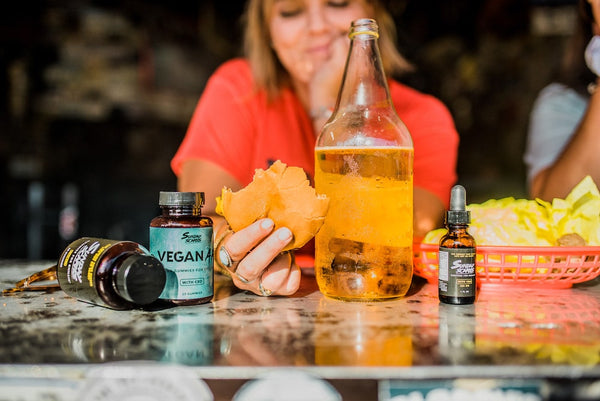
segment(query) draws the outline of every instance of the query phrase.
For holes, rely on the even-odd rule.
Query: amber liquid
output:
[[[315,186],[318,193],[327,195],[330,199],[330,205],[324,224],[317,234],[315,243],[316,249],[315,274],[320,290],[325,295],[336,299],[365,301],[390,299],[404,296],[408,290],[412,281],[413,261],[412,247],[413,235],[413,148],[392,147],[357,148],[343,147],[316,148]]]

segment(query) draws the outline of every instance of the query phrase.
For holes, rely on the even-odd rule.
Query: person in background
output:
[[[527,167],[527,177],[530,196],[550,201],[554,198],[564,198],[586,175],[590,175],[596,183],[600,185],[600,91],[597,86],[600,73],[600,35],[600,28],[596,21],[600,21],[600,0],[580,0],[576,28],[564,55],[558,79],[544,88],[540,93],[533,105],[524,160]]]
[[[215,219],[215,268],[230,274],[236,286],[260,295],[292,295],[299,288],[301,273],[293,254],[280,252],[292,238],[291,230],[283,227],[273,232],[273,221],[264,218],[233,234],[222,217],[215,216],[216,199],[224,186],[236,191],[251,183],[255,169],[265,169],[277,159],[289,165],[303,168],[312,182],[314,170],[314,149],[317,134],[329,117],[337,99],[349,46],[348,32],[352,21],[361,18],[375,18],[380,28],[379,43],[387,78],[409,71],[411,66],[396,49],[394,20],[380,0],[249,0],[245,10],[244,57],[227,61],[217,69],[208,81],[191,120],[186,134],[171,163],[180,191],[204,191],[206,196],[205,212]],[[391,78],[389,83],[394,106],[410,131],[414,142],[414,224],[416,236],[421,236],[431,229],[441,226],[444,211],[448,204],[451,187],[455,183],[458,137],[451,114],[437,98],[417,92]]]

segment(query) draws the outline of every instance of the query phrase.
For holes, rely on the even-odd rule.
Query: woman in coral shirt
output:
[[[172,162],[172,168],[178,177],[179,191],[205,191],[206,197],[205,213],[214,214],[215,200],[225,185],[235,191],[249,184],[256,168],[265,169],[276,160],[303,168],[312,180],[314,170],[314,148],[317,134],[328,118],[337,98],[349,45],[348,32],[351,21],[365,17],[374,18],[380,26],[380,47],[387,77],[410,69],[409,65],[396,49],[394,20],[379,0],[250,0],[246,11],[245,58],[230,60],[217,69],[208,82],[192,118],[186,135]],[[458,137],[452,118],[446,107],[438,100],[390,79],[389,85],[393,102],[399,115],[411,133],[415,150],[414,169],[414,214],[415,235],[422,235],[431,229],[440,226],[451,188],[456,180],[456,165]],[[221,261],[219,249],[215,250],[215,261],[218,266],[231,262],[232,278],[237,287],[262,295],[291,295],[299,288],[300,271],[292,256],[281,252],[293,235],[288,228],[274,230],[271,219],[263,219],[236,233],[230,233],[224,220],[215,216],[216,244],[226,249],[230,260]]]

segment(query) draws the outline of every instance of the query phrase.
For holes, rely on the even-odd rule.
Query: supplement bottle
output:
[[[57,266],[57,279],[62,290],[69,295],[83,301],[115,309],[130,309],[149,304],[157,300],[163,290],[166,279],[166,274],[162,264],[140,245],[134,242],[85,237],[77,240],[68,245],[59,258]]]
[[[317,193],[327,195],[330,200],[328,212],[323,225],[316,236],[315,273],[319,288],[324,295],[332,298],[351,301],[371,301],[397,298],[405,295],[411,285],[413,264],[413,142],[408,130],[395,111],[391,98],[378,47],[378,25],[374,19],[360,19],[352,22],[349,36],[351,41],[343,78],[334,112],[318,136],[315,151],[315,186]]]
[[[475,302],[476,294],[476,244],[474,238],[467,232],[470,221],[470,212],[466,210],[466,190],[460,185],[455,185],[451,191],[450,208],[446,214],[446,224],[448,231],[446,235],[441,238],[439,245],[439,261],[438,290],[440,302],[449,304],[471,304]]]
[[[168,192],[162,191],[159,195],[159,205],[162,211],[162,215],[155,217],[150,224],[150,251],[164,266],[167,272],[167,280],[160,298],[174,305],[194,305],[208,302],[212,299],[214,286],[213,245],[213,223],[211,219],[201,214],[201,208],[204,204],[204,192]]]

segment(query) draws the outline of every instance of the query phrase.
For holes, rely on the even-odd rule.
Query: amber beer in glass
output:
[[[315,274],[321,292],[328,297],[351,301],[373,301],[397,298],[405,295],[411,285],[413,260],[413,148],[412,139],[406,127],[397,115],[390,96],[377,45],[378,27],[373,19],[360,19],[352,23],[349,35],[351,42],[341,87],[333,114],[321,131],[315,147],[315,186],[317,193],[327,195],[330,200],[328,212],[323,225],[316,236]]]
[[[403,296],[409,289],[412,278],[412,219],[413,215],[412,198],[412,171],[413,149],[397,147],[363,148],[334,147],[317,149],[315,178],[317,192],[327,194],[330,198],[330,207],[324,225],[316,236],[316,275],[321,291],[326,295],[334,298],[364,300],[374,300]]]

